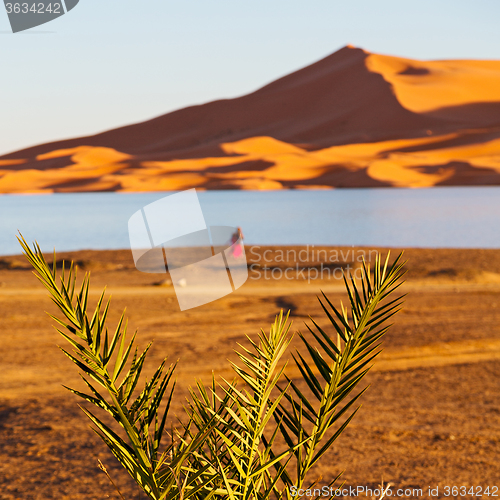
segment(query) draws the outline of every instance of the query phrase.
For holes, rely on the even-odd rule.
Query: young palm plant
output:
[[[202,446],[214,424],[209,423],[188,442],[181,434],[176,442],[172,437],[169,445],[162,446],[169,409],[175,384],[172,376],[175,368],[173,364],[167,368],[165,359],[139,394],[134,394],[142,372],[144,363],[151,344],[139,355],[134,345],[136,333],[127,341],[127,323],[122,315],[113,334],[109,334],[106,324],[110,302],[104,304],[104,290],[93,312],[88,311],[89,275],[85,275],[78,293],[76,289],[76,271],[72,263],[67,273],[63,267],[58,281],[56,273],[56,257],[55,252],[52,267],[48,265],[37,243],[32,251],[21,236],[20,242],[27,258],[32,265],[38,278],[48,290],[52,299],[63,315],[63,319],[50,315],[57,324],[57,330],[72,346],[72,353],[61,349],[78,367],[83,373],[82,377],[89,390],[87,394],[68,388],[71,392],[110,414],[125,432],[126,441],[90,411],[82,407],[83,411],[95,426],[93,430],[98,434],[119,461],[149,498],[156,500],[176,498],[182,489],[190,491],[193,497],[199,484],[209,485],[213,478],[208,471],[209,467],[201,467],[179,486],[179,480],[190,455]],[[189,423],[184,434],[189,433]]]
[[[106,325],[110,303],[104,303],[104,291],[93,310],[88,309],[89,275],[85,276],[77,291],[76,270],[72,264],[57,276],[55,253],[52,266],[48,264],[37,243],[31,249],[21,235],[20,243],[38,278],[48,290],[52,299],[62,314],[61,318],[53,317],[58,331],[73,348],[62,351],[81,369],[88,393],[68,389],[87,402],[112,416],[119,428],[112,429],[90,410],[81,408],[92,422],[95,431],[148,497],[154,500],[194,499],[247,500],[289,499],[318,484],[319,479],[309,480],[313,468],[349,424],[357,410],[355,406],[365,389],[356,394],[355,390],[380,351],[380,343],[388,328],[386,321],[400,309],[402,297],[392,298],[392,293],[400,286],[404,268],[400,255],[390,267],[388,256],[384,264],[377,258],[373,272],[364,264],[362,280],[344,279],[350,306],[336,309],[324,294],[320,302],[332,330],[321,327],[313,318],[307,333],[298,333],[306,352],[292,355],[299,375],[292,380],[283,359],[291,342],[289,318],[280,313],[268,333],[261,331],[256,342],[249,338],[249,347],[240,346],[238,363],[231,363],[236,377],[231,381],[213,378],[210,387],[197,381],[197,388],[192,390],[184,423],[165,440],[167,421],[175,385],[173,378],[175,365],[167,366],[165,359],[141,391],[137,389],[150,344],[140,355],[135,347],[135,333],[127,341],[127,325],[123,314],[111,335]],[[331,487],[339,480],[340,474],[327,485]]]

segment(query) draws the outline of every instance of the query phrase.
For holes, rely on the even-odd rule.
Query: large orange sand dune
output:
[[[174,190],[195,187],[202,189],[267,189],[395,186],[400,187],[426,187],[440,185],[500,185],[500,61],[421,61],[375,54],[349,46],[305,68],[278,80],[246,96],[185,108],[151,120],[93,136],[45,144],[0,157],[0,193],[104,191],[143,191]]]

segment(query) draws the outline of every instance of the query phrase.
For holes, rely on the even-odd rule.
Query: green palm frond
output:
[[[282,476],[289,486],[303,487],[307,474],[333,444],[350,422],[359,408],[354,406],[367,388],[353,395],[355,389],[369,370],[374,359],[381,351],[381,339],[391,326],[386,323],[401,307],[403,296],[390,300],[386,299],[402,284],[403,268],[402,255],[398,256],[390,267],[389,254],[383,266],[379,256],[375,262],[373,275],[364,262],[362,279],[358,285],[353,277],[344,277],[349,303],[349,309],[343,306],[336,308],[324,293],[319,300],[322,308],[332,327],[331,331],[327,331],[311,318],[312,326],[306,324],[309,335],[298,332],[308,354],[307,359],[298,350],[293,357],[308,391],[304,393],[293,380],[288,379],[291,390],[286,393],[286,404],[280,404],[276,415],[280,420],[280,430],[289,447],[305,438],[309,438],[300,449],[295,452],[296,462],[296,477],[294,481],[289,474]]]
[[[211,425],[209,421],[192,440],[186,441],[188,434],[180,435],[177,444],[161,445],[175,384],[173,377],[175,365],[167,366],[164,360],[136,398],[133,396],[138,385],[151,343],[140,355],[135,345],[135,333],[127,340],[127,323],[122,315],[113,334],[109,334],[106,324],[110,302],[104,304],[104,291],[101,295],[93,312],[89,314],[89,274],[85,275],[78,291],[76,286],[77,278],[73,263],[67,272],[63,264],[61,275],[57,277],[55,253],[52,267],[48,265],[37,243],[32,250],[21,236],[20,243],[38,278],[48,290],[52,300],[63,314],[63,318],[51,317],[58,324],[57,331],[72,346],[71,350],[61,349],[66,356],[77,365],[83,373],[82,377],[89,391],[85,393],[68,388],[73,393],[86,401],[110,414],[125,432],[127,438],[122,438],[91,411],[82,407],[83,411],[94,425],[93,429],[107,445],[113,454],[148,496],[153,499],[177,498],[180,493],[174,477],[183,475],[183,469],[189,458],[208,436]],[[188,481],[183,485],[189,490],[192,485]],[[189,498],[189,494],[184,494],[184,498]]]
[[[266,499],[280,494],[279,482],[294,451],[304,443],[300,442],[278,453],[274,453],[275,441],[279,431],[279,426],[274,424],[274,429],[269,429],[286,391],[276,391],[278,381],[283,377],[285,366],[281,366],[281,360],[290,343],[288,316],[281,313],[276,319],[268,334],[261,330],[257,343],[248,337],[250,349],[240,345],[240,349],[237,353],[241,364],[231,363],[237,379],[230,382],[223,379],[223,384],[217,384],[214,379],[210,389],[198,382],[198,394],[193,391],[189,411],[197,425],[204,425],[210,417],[217,415],[217,423],[215,431],[208,443],[205,459],[217,465],[222,480],[220,485],[221,491],[217,498],[238,499]],[[274,466],[282,460],[286,461],[272,473]],[[237,381],[243,384],[243,388],[238,387]],[[266,431],[271,434],[266,439]]]

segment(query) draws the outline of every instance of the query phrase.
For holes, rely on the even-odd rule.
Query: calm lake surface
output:
[[[345,189],[318,191],[220,191],[198,192],[207,225],[242,226],[246,244],[277,245],[300,244],[358,246],[479,248],[500,248],[500,187],[448,187],[425,189]],[[28,241],[37,240],[44,250],[114,249],[129,248],[128,221],[132,214],[146,205],[171,194],[158,192],[133,194],[107,193],[36,195],[0,195],[0,255],[19,254],[20,249],[15,237],[17,230],[21,231]],[[171,214],[178,219],[183,214]]]

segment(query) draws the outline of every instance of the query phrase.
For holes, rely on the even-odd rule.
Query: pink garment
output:
[[[242,249],[241,244],[239,244],[233,247],[233,256],[237,258],[241,256],[242,254]]]
[[[233,246],[232,247],[232,255],[237,258],[241,256],[243,253],[243,246],[242,242],[238,243],[237,243],[240,239],[243,240],[243,235],[240,228],[238,228],[236,232],[232,235],[231,242]]]

